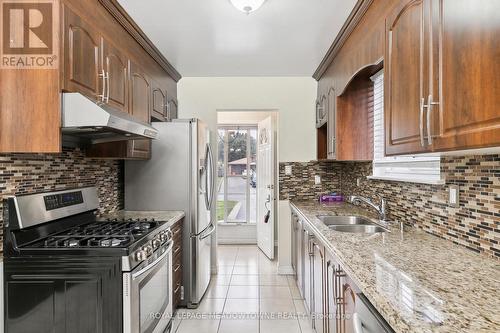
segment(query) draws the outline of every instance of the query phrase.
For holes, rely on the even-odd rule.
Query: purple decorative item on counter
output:
[[[325,194],[320,196],[319,201],[322,202],[340,202],[344,201],[344,197],[340,194],[333,193],[331,194]]]

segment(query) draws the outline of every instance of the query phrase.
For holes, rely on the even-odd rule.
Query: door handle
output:
[[[432,107],[435,105],[439,105],[439,102],[435,102],[434,103],[432,94],[431,93],[428,97],[427,112],[427,128],[428,144],[431,145],[432,145],[433,141],[431,130],[431,119]]]
[[[107,77],[106,73],[103,68],[100,73],[99,76],[102,80],[102,94],[96,96],[100,98],[102,103],[105,103],[106,99],[106,77]]]
[[[206,231],[202,236],[200,233],[200,240],[202,240],[206,238],[212,234],[215,230],[215,226],[212,222],[209,227],[206,229],[205,230],[209,229],[207,230],[209,231]]]
[[[110,89],[110,76],[109,72],[106,72],[107,89],[106,90],[106,103],[109,103]]]
[[[420,100],[420,107],[419,122],[420,138],[420,142],[422,147],[425,147],[424,130],[423,117],[424,119],[424,108],[426,107],[425,103],[425,99],[423,96]]]
[[[204,192],[205,198],[205,202],[207,210],[210,210],[209,196],[208,193],[208,168],[209,150],[209,146],[207,143],[205,154],[205,164],[203,168],[205,173],[205,194]]]
[[[211,189],[210,190],[209,204],[208,209],[210,210],[212,207],[215,195],[215,178],[214,176],[216,171],[215,168],[213,161],[213,155],[211,146],[209,144],[207,145],[208,149],[208,155],[210,163],[207,163],[207,170],[208,173],[208,167],[210,167],[211,172],[210,175],[211,179],[210,180]],[[207,177],[207,185],[208,183],[208,177]],[[207,191],[208,193],[208,189],[207,187]]]

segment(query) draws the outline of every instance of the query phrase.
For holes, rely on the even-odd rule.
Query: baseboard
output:
[[[281,275],[295,275],[295,272],[292,266],[288,265],[285,266],[285,265],[282,266],[278,265],[278,274]]]

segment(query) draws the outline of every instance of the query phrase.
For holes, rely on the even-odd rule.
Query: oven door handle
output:
[[[168,246],[165,252],[162,254],[155,260],[150,264],[143,268],[137,272],[132,274],[132,279],[136,279],[138,277],[142,275],[155,266],[167,256],[171,251],[173,247],[173,242],[174,244],[173,240]]]

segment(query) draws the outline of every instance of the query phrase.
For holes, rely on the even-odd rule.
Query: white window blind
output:
[[[385,157],[384,116],[384,78],[383,69],[371,77],[374,84],[374,148],[373,175],[368,178],[411,182],[436,184],[443,183],[440,174],[440,156],[403,156]]]

